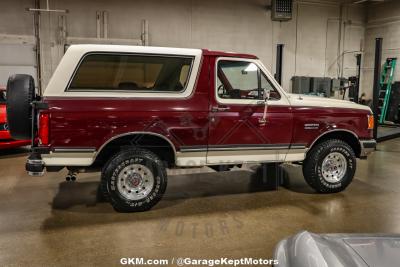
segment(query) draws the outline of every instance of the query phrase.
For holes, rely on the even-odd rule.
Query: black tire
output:
[[[340,140],[332,139],[333,140],[328,140],[318,144],[310,150],[303,164],[303,172],[305,180],[313,189],[320,193],[335,193],[343,191],[352,181],[356,170],[356,158],[353,149],[346,143]],[[332,153],[338,155],[337,153],[343,155],[346,163],[346,165],[343,169],[344,173],[343,177],[334,182],[329,179],[329,175],[325,174],[325,179],[322,170],[323,160],[329,155],[333,155]],[[343,165],[339,165],[340,168]]]
[[[33,77],[29,75],[21,74],[17,74],[10,77],[7,84],[7,119],[10,133],[13,138],[18,140],[22,140],[31,139],[32,135],[32,110],[31,103],[35,98],[35,86]]]
[[[165,166],[158,156],[148,150],[137,148],[129,148],[121,151],[112,157],[105,165],[102,171],[101,186],[103,193],[115,210],[119,212],[135,212],[148,210],[160,201],[166,189],[167,183],[167,175]],[[143,182],[147,179],[145,175],[152,175],[153,185],[148,188],[149,192],[146,196],[140,199],[130,199],[125,196],[131,194],[131,191],[126,192],[125,186],[132,186],[132,179],[136,179]],[[135,177],[126,177],[128,176],[121,177],[123,171],[128,167],[128,173],[130,166],[136,166],[137,170],[134,171],[139,174],[140,168],[147,170]],[[139,191],[133,192],[136,189],[132,190],[132,195],[137,196]],[[122,190],[121,183],[125,184]],[[125,181],[120,183],[118,182],[125,179]],[[150,170],[150,174],[146,173]],[[132,174],[133,176],[138,174]],[[130,175],[125,173],[125,175]]]

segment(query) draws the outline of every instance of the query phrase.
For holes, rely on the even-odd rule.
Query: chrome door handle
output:
[[[226,111],[230,109],[230,107],[212,107],[212,112],[217,112]]]

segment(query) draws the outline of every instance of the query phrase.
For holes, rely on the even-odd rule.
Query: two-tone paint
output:
[[[252,162],[271,162],[302,161],[311,146],[326,134],[342,132],[351,135],[357,140],[372,140],[372,131],[368,129],[368,120],[371,110],[367,107],[344,101],[287,94],[279,85],[260,61],[252,55],[230,53],[195,49],[181,49],[119,46],[82,45],[70,47],[53,76],[42,100],[48,104],[48,110],[42,111],[50,114],[50,143],[48,147],[51,153],[41,155],[46,166],[90,166],[109,142],[128,135],[149,134],[167,141],[175,153],[174,163],[178,166],[195,166]],[[162,95],[149,93],[103,92],[68,92],[67,86],[81,58],[88,52],[114,52],[156,54],[191,55],[194,59],[188,86],[183,93]],[[267,121],[265,125],[260,123],[265,107],[264,103],[256,100],[236,100],[232,102],[221,101],[216,94],[216,64],[220,58],[252,61],[261,69],[281,95],[281,99],[268,101]]]

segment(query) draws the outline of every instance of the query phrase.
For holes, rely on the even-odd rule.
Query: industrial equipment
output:
[[[291,0],[272,0],[271,5],[271,19],[275,21],[285,21],[290,20],[292,19],[293,1]]]

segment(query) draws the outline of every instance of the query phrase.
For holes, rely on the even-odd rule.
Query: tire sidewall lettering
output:
[[[328,188],[334,189],[342,187],[344,182],[347,180],[349,175],[353,173],[355,165],[354,160],[350,152],[345,147],[341,146],[334,146],[327,149],[321,149],[318,154],[317,167],[316,169],[319,182],[324,186]],[[345,157],[347,164],[346,174],[344,176],[341,180],[340,182],[334,183],[327,182],[324,178],[322,174],[322,163],[325,157],[331,153],[332,153],[335,152],[342,154]]]
[[[122,201],[126,205],[130,207],[142,207],[145,203],[149,203],[155,199],[159,195],[161,186],[161,171],[158,166],[157,162],[147,158],[139,156],[134,156],[129,159],[124,160],[117,165],[112,171],[110,179],[108,180],[109,186],[109,193],[113,195]],[[140,164],[146,166],[152,172],[155,182],[153,187],[151,191],[145,198],[138,200],[129,200],[124,197],[120,194],[116,185],[118,177],[121,171],[127,166],[132,164]]]

